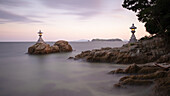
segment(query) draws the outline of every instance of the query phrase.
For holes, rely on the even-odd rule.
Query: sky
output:
[[[39,38],[37,33],[40,29],[43,33],[43,39],[46,41],[67,40],[70,41],[87,39],[89,40],[97,38],[108,39],[115,38],[119,38],[123,40],[129,40],[130,36],[131,36],[131,32],[129,28],[134,23],[137,28],[135,33],[137,40],[144,36],[148,34],[145,29],[144,24],[138,21],[135,13],[126,9],[122,7],[123,0],[0,0],[0,41],[35,41]]]

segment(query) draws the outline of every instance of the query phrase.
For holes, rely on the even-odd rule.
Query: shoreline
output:
[[[151,86],[153,85],[152,89],[151,96],[168,96],[170,93],[169,85],[170,83],[170,72],[169,68],[170,68],[170,64],[169,63],[159,64],[155,63],[154,65],[152,64],[142,65],[138,66],[138,64],[133,64],[128,66],[127,68],[123,69],[118,68],[118,69],[111,71],[107,74],[127,74],[127,76],[123,76],[122,79],[121,77],[118,83],[114,84],[114,87],[119,88],[129,88],[131,86]],[[168,65],[169,67],[167,67]]]
[[[160,37],[153,37],[152,39],[144,40],[142,40],[136,43],[126,44],[121,47],[115,48],[108,47],[99,49],[96,49],[84,51],[74,57],[69,57],[69,59],[79,60],[83,60],[89,62],[102,62],[120,64],[133,64],[126,67],[128,68],[122,69],[118,68],[117,70],[112,70],[114,71],[109,72],[109,74],[126,74],[129,76],[123,76],[116,85],[115,83],[113,87],[120,88],[128,88],[128,86],[149,86],[154,85],[151,96],[168,96],[170,93],[169,85],[170,83],[170,69],[169,71],[170,65],[170,50],[167,46],[166,41]]]
[[[120,64],[133,64],[131,63],[141,64],[153,62],[162,63],[166,63],[164,62],[170,63],[170,49],[165,47],[166,46],[165,42],[162,38],[158,37],[156,37],[150,40],[143,40],[136,43],[132,43],[123,45],[122,47],[118,47],[114,48],[108,47],[99,49],[95,49],[91,50],[83,51],[79,54],[78,53],[75,57],[71,57],[75,60],[79,60],[80,59],[84,60],[88,62],[104,62]]]

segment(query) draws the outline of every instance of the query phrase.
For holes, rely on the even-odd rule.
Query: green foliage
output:
[[[152,36],[145,36],[139,39],[139,41],[152,39],[154,36],[150,35]]]
[[[122,5],[123,7],[133,11],[137,13],[138,20],[144,23],[145,23],[146,30],[151,34],[163,34],[168,32],[169,34],[170,30],[170,0],[124,0],[123,4]]]
[[[131,46],[135,45],[135,43],[130,43],[130,47]]]
[[[143,40],[148,40],[150,38],[147,36],[145,36],[139,39],[141,40],[138,41]]]

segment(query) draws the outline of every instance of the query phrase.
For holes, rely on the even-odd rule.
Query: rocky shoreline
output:
[[[111,74],[128,74],[128,76],[125,76],[121,78],[117,84],[114,84],[115,87],[120,88],[128,88],[128,86],[147,86],[154,85],[152,89],[151,96],[169,96],[170,92],[170,71],[169,69],[170,67],[164,67],[165,63],[163,66],[163,64],[147,65],[139,66],[135,64],[131,65],[125,69],[120,69],[114,70],[108,73]],[[166,66],[170,66],[170,64],[166,64]]]
[[[165,40],[160,37],[154,37],[151,39],[145,40],[141,40],[136,43],[126,44],[121,47],[117,48],[110,48],[110,47],[85,51],[82,52],[74,57],[70,57],[69,59],[80,60],[78,59],[84,60],[90,62],[107,62],[117,64],[134,64],[127,67],[129,68],[123,69],[119,69],[109,72],[109,74],[127,74],[127,76],[122,77],[117,84],[114,84],[114,87],[121,88],[126,88],[129,86],[147,86],[154,85],[151,96],[169,96],[170,92],[170,69],[169,71],[170,65],[170,50],[169,46],[166,42]],[[155,64],[150,64],[146,65],[146,63],[150,63],[152,62]],[[142,64],[142,66],[138,66],[137,64]],[[165,66],[166,63],[166,68]]]
[[[68,42],[63,40],[60,40],[56,42],[55,43],[53,46],[51,46],[48,44],[44,42],[42,43],[37,43],[28,48],[28,53],[31,54],[47,54],[51,53],[66,52],[71,52],[73,50],[71,46]]]
[[[159,37],[156,37],[150,40],[142,40],[136,43],[126,44],[121,47],[117,48],[109,48],[111,47],[106,48],[96,49],[92,50],[84,51],[74,57],[72,57],[76,60],[81,59],[90,62],[107,62],[119,64],[130,64],[134,63],[138,64],[142,64],[151,62],[155,62],[162,63],[166,62],[170,63],[170,49],[165,47],[164,39],[163,39]]]

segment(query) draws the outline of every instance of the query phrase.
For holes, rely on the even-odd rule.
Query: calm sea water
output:
[[[67,57],[74,56],[82,51],[89,50],[96,48],[107,47],[118,47],[122,46],[125,42],[70,42],[71,45],[75,51],[68,53],[59,53],[44,55],[30,55],[26,54],[28,47],[35,43],[10,43],[4,42],[6,43],[0,43],[0,96],[145,96],[149,93],[149,88],[137,87],[133,87],[125,89],[117,89],[113,87],[113,84],[117,83],[118,81],[123,75],[107,75],[108,72],[117,68],[123,68],[127,65],[122,65],[103,63],[91,63],[80,61],[68,60]],[[52,45],[54,43],[48,43]]]

